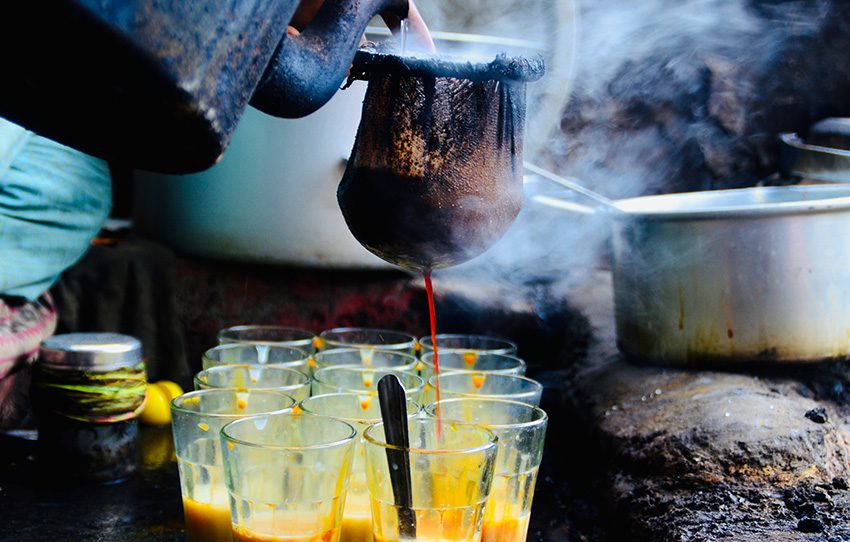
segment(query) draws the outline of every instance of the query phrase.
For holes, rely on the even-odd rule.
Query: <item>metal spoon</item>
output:
[[[412,506],[412,488],[409,449],[409,437],[405,391],[397,376],[389,374],[381,378],[378,383],[378,393],[386,440],[388,446],[386,452],[395,504],[398,508],[399,534],[403,537],[416,538],[416,518]]]
[[[608,210],[619,213],[623,212],[615,201],[593,191],[581,185],[576,182],[565,178],[528,162],[524,162],[524,168],[528,171],[557,184],[581,195],[601,205]]]

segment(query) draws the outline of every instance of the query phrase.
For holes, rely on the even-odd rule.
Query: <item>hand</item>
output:
[[[410,0],[408,18],[408,49],[427,52],[435,52],[435,47],[426,24],[422,18],[413,0]],[[322,5],[324,0],[301,0],[287,28],[288,35],[298,35],[312,20]],[[392,15],[382,15],[383,19],[389,28],[397,35],[400,27],[400,19]]]
[[[437,52],[429,30],[413,0],[409,0],[409,10],[407,19],[408,25],[407,48],[411,51],[418,51],[430,53]],[[400,27],[400,21],[397,17],[390,15],[382,15],[383,19],[389,28],[397,35]]]
[[[290,35],[296,35],[301,32],[314,17],[322,5],[324,0],[301,0],[298,5],[295,12],[292,17],[287,30]]]

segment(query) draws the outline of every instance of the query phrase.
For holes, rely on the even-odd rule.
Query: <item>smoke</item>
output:
[[[562,32],[554,34],[558,44],[568,43],[556,61],[573,63],[569,67],[550,64],[544,80],[530,86],[530,117],[526,157],[614,199],[657,193],[749,186],[762,182],[777,170],[779,151],[777,136],[782,131],[803,131],[821,117],[850,114],[850,64],[846,52],[850,46],[850,6],[840,1],[744,0],[576,0],[578,7],[572,46]],[[605,217],[549,209],[533,201],[534,194],[542,192],[579,202],[571,193],[535,179],[527,184],[526,205],[512,230],[485,255],[459,267],[442,271],[443,276],[497,280],[520,296],[528,293],[520,286],[552,281],[567,288],[586,279],[586,272],[606,263],[608,231]],[[428,19],[433,29],[447,23],[475,26],[477,11],[489,31],[506,31],[512,37],[551,42],[551,22],[529,13],[547,2],[512,2],[526,7],[524,20],[516,13],[500,19],[493,0],[457,0],[438,3],[460,7],[457,19]],[[555,114],[552,134],[531,112],[559,86],[571,91]]]
[[[813,43],[827,31],[831,2],[712,0],[671,1],[667,0],[583,2],[574,92],[562,119],[562,134],[549,148],[551,163],[613,197],[748,185],[773,172],[776,166],[776,134],[783,130],[804,129],[812,116],[809,109],[818,106],[830,90],[806,91],[805,72],[815,73],[815,68],[792,65],[804,53],[812,65],[818,64],[817,56],[823,52]]]

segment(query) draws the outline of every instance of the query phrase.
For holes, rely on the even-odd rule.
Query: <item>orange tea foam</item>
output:
[[[186,525],[187,539],[191,542],[232,542],[232,526],[229,508],[220,506],[200,503],[184,497],[183,502]]]
[[[507,520],[499,522],[484,522],[481,530],[480,542],[526,542],[529,518],[524,518]],[[477,542],[479,538],[472,539],[468,538],[459,539],[441,538],[430,538],[427,533],[420,536],[418,532],[415,542]],[[403,539],[399,538],[389,539],[378,535],[374,535],[375,542],[403,542],[410,539]]]
[[[493,522],[483,521],[481,542],[525,542],[527,534],[529,522],[529,517],[515,519],[509,519],[498,522]]]
[[[339,529],[334,529],[318,534],[296,535],[271,535],[256,533],[240,526],[232,528],[232,538],[233,542],[337,542],[340,540],[339,535]]]
[[[373,530],[371,516],[363,517],[343,517],[341,528],[340,542],[373,542]]]

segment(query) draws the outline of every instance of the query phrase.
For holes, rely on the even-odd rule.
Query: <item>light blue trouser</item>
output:
[[[0,295],[17,296],[35,300],[58,280],[60,274],[83,255],[108,216],[111,204],[111,181],[106,162],[34,134],[0,118]]]

